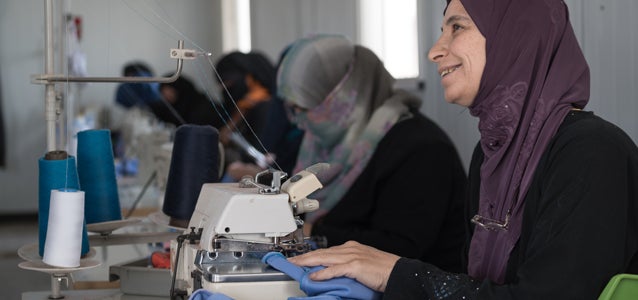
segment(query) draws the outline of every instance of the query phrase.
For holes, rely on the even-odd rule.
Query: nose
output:
[[[447,55],[447,48],[445,45],[444,41],[444,37],[443,35],[439,37],[439,38],[431,48],[429,52],[428,51],[428,56],[429,60],[435,63],[437,63],[439,59]]]

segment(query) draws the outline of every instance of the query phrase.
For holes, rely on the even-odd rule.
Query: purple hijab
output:
[[[481,223],[486,224],[491,219],[507,225],[505,229],[486,228],[477,223],[470,246],[468,272],[474,278],[491,280],[497,283],[504,283],[509,256],[521,233],[525,197],[540,159],[564,118],[571,109],[584,107],[588,101],[590,84],[589,69],[571,26],[566,5],[560,0],[460,0],[486,40],[486,63],[478,93],[470,109],[471,114],[479,118],[480,143],[485,156],[480,172],[481,179],[478,217],[483,218]]]

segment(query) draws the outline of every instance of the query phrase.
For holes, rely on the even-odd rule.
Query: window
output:
[[[222,0],[221,4],[222,14],[222,49],[225,53],[237,50],[245,53],[250,52],[251,48],[250,0]]]
[[[373,50],[381,59],[392,75],[397,79],[419,77],[419,67],[417,17],[417,0],[358,0],[359,22],[359,36],[361,44]]]

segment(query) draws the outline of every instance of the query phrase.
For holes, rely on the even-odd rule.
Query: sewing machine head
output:
[[[304,244],[303,236],[293,234],[301,232],[300,228],[303,222],[298,215],[318,208],[318,201],[306,198],[309,194],[322,187],[316,176],[311,172],[305,170],[292,177],[281,186],[280,182],[285,173],[278,171],[266,171],[258,174],[255,180],[251,178],[244,178],[238,183],[212,183],[203,185],[194,211],[189,224],[190,228],[203,228],[200,243],[201,249],[209,252],[222,251],[227,241],[250,243],[261,243],[272,244],[274,251],[278,247],[284,250],[289,249],[291,244]],[[259,184],[261,176],[273,175],[270,185]],[[226,249],[239,251],[242,249]]]
[[[302,228],[303,222],[298,215],[315,210],[319,207],[317,200],[308,199],[307,196],[322,186],[315,174],[327,168],[328,164],[317,164],[292,176],[281,185],[286,173],[275,171],[261,172],[255,179],[245,178],[238,183],[212,183],[203,185],[194,211],[189,223],[191,234],[196,233],[197,239],[189,242],[180,260],[181,266],[177,277],[183,280],[189,293],[199,288],[225,292],[230,295],[241,296],[245,289],[227,291],[240,283],[261,282],[263,291],[265,281],[267,286],[284,292],[281,296],[299,294],[297,284],[285,275],[263,264],[260,259],[268,252],[277,251],[287,256],[292,256],[310,251],[310,246],[303,234]],[[271,184],[263,184],[263,178],[268,178]],[[270,293],[278,294],[275,290]]]

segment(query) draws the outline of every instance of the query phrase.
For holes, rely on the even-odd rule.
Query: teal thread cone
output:
[[[78,164],[78,172],[81,189],[85,192],[85,219],[87,224],[97,223],[118,220],[122,219],[117,186],[114,162],[114,158],[110,134],[110,130],[106,129],[94,129],[78,132],[78,138],[77,154]]]

